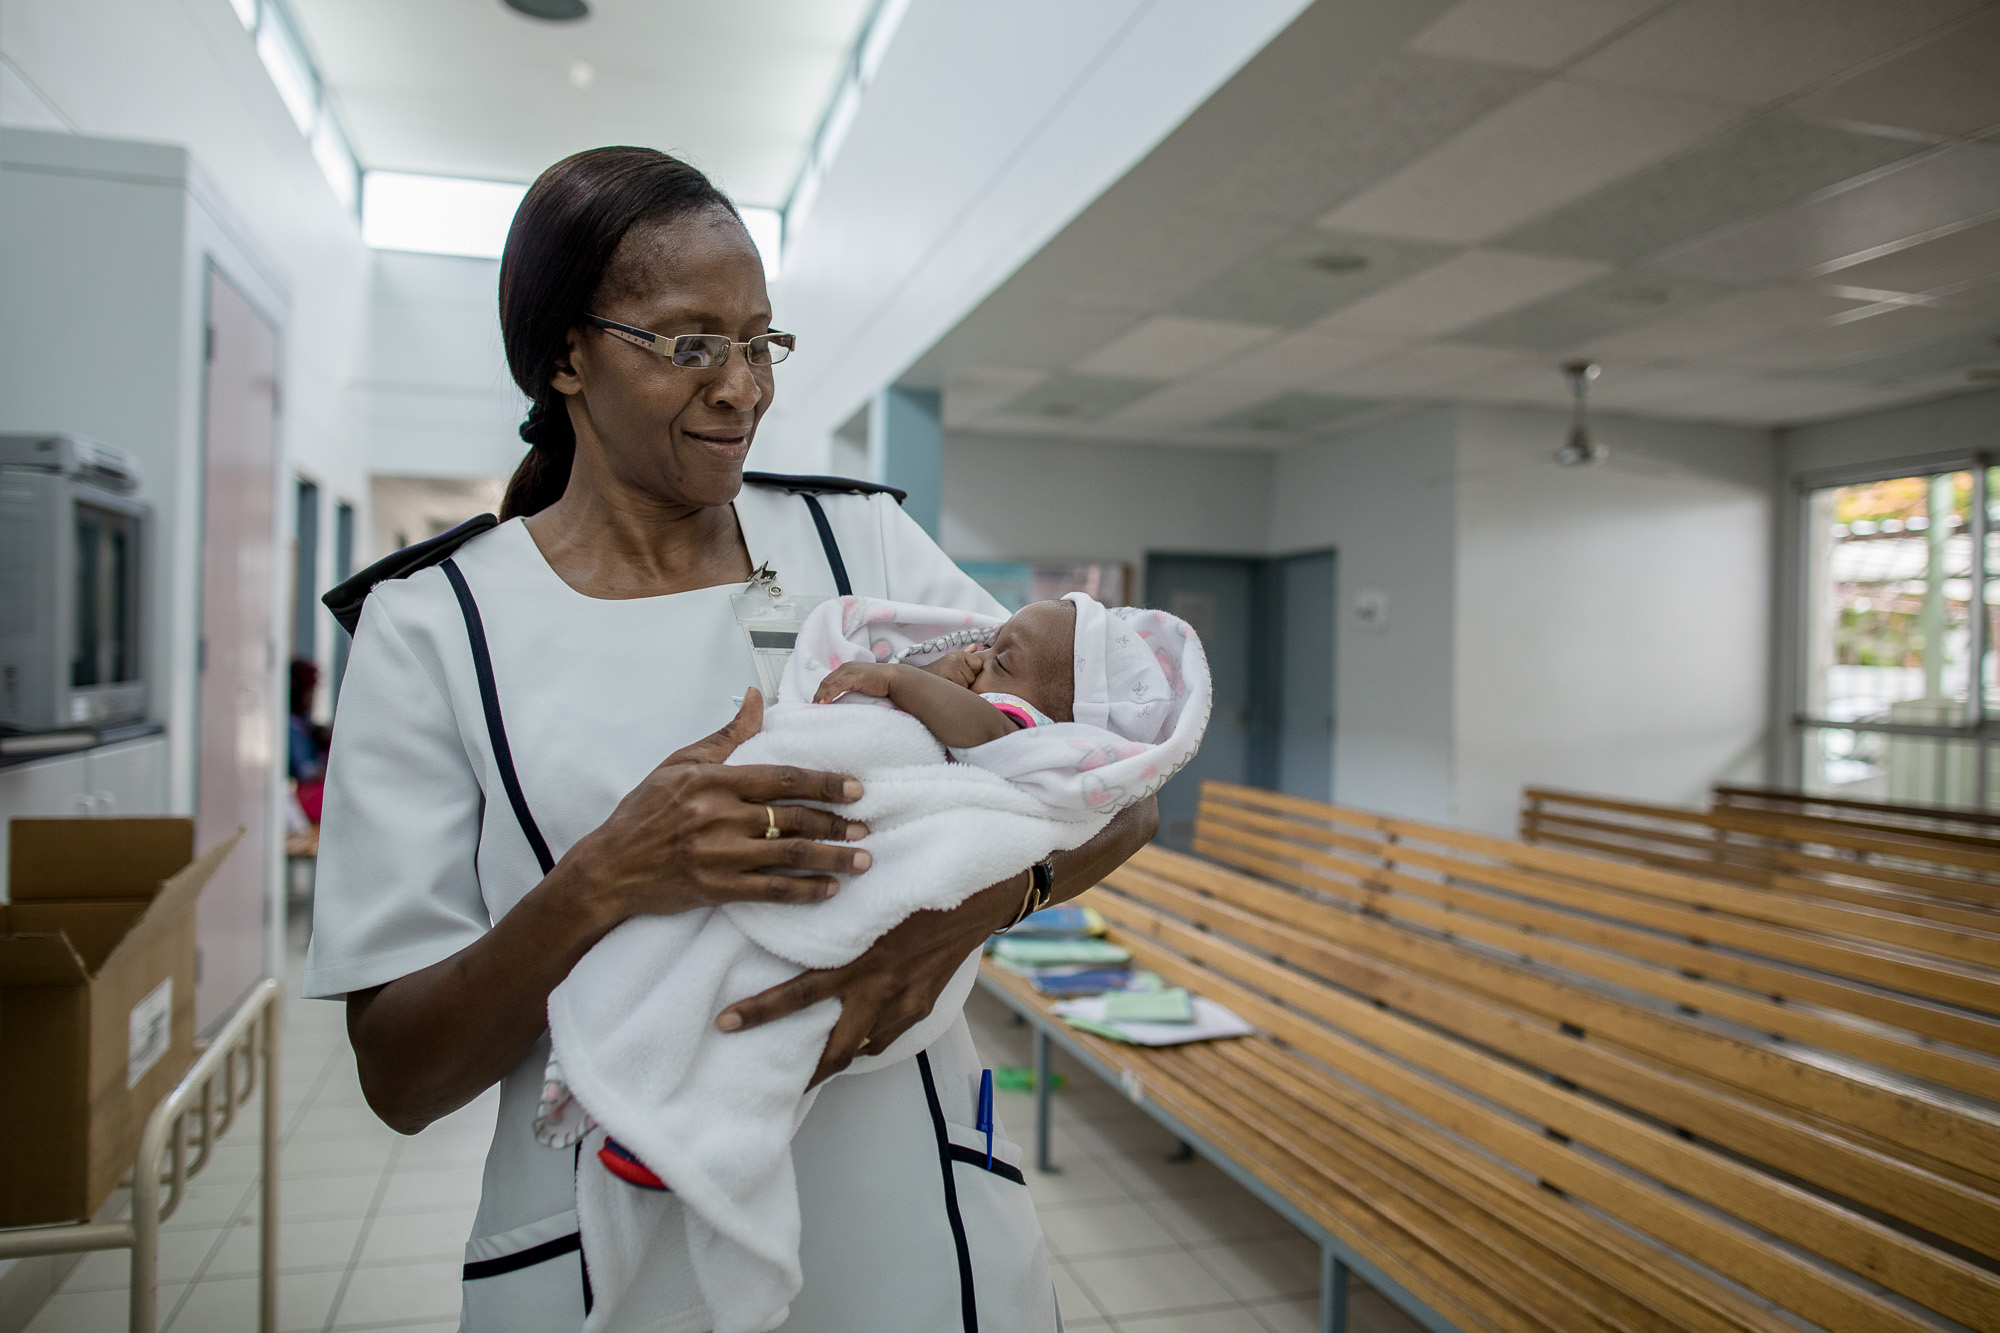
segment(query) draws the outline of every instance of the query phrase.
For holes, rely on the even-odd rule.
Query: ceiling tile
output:
[[[1054,374],[1000,406],[998,410],[1010,414],[1064,420],[1093,421],[1156,390],[1159,386],[1156,381],[1067,374]]]
[[[943,418],[947,427],[967,424],[1003,406],[1021,395],[1045,377],[1044,372],[1001,367],[976,371],[955,377],[945,388],[943,394]]]
[[[1244,144],[1237,164],[1206,182],[1179,184],[1180,201],[1191,211],[1282,221],[1287,226],[1317,217],[1424,154],[1502,104],[1534,87],[1537,79],[1523,72],[1420,56],[1398,56],[1351,77],[1326,82],[1324,100],[1305,102],[1263,141]]]
[[[1809,422],[1863,411],[1894,400],[1895,394],[1864,386],[1795,378],[1755,380],[1736,388],[1690,397],[1684,414],[1772,425]]]
[[[1978,7],[1980,0],[1809,0],[1687,0],[1642,25],[1573,67],[1575,77],[1613,85],[1670,92],[1746,105],[1762,104],[1828,77]]]
[[[2000,122],[2000,9],[1992,9],[1933,38],[1915,50],[1814,93],[1794,105],[1794,109],[1831,118],[1882,125],[1947,136],[1965,135]]]
[[[1140,379],[1174,379],[1203,367],[1231,361],[1281,331],[1275,327],[1228,321],[1161,316],[1148,321],[1121,338],[1108,342],[1074,366],[1083,374]]]
[[[1494,236],[1683,148],[1725,123],[1735,113],[1714,104],[1551,81],[1509,104],[1323,218],[1326,227],[1442,241],[1472,242]]]
[[[1379,336],[1340,339],[1301,333],[1280,338],[1229,364],[1192,376],[1118,410],[1107,418],[1105,424],[1128,430],[1178,430],[1245,408],[1291,390],[1310,390],[1339,369],[1381,356],[1389,343]]]
[[[1640,362],[1659,360],[1700,360],[1797,330],[1814,328],[1829,318],[1863,307],[1864,302],[1844,299],[1814,288],[1778,287],[1728,297],[1646,325],[1588,341],[1590,352],[1603,358]]]
[[[1452,385],[1450,397],[1463,401],[1532,405],[1569,408],[1574,398],[1558,368],[1525,362]]]
[[[1950,233],[1899,251],[1833,271],[1827,281],[1846,285],[1909,293],[1923,292],[2000,273],[2000,218]]]
[[[1401,241],[1379,236],[1342,235],[1310,227],[1292,235],[1263,254],[1238,265],[1188,294],[1174,308],[1182,314],[1221,320],[1233,320],[1295,328],[1433,264],[1450,253],[1450,247],[1424,242]]]
[[[1769,217],[1693,243],[1661,258],[1661,267],[1738,286],[1766,282],[1898,244],[1937,230],[2000,211],[2000,145],[1962,144],[1916,158],[1851,187],[1804,202]]]
[[[1599,263],[1473,249],[1364,298],[1318,321],[1311,330],[1326,336],[1351,336],[1373,333],[1408,339],[1443,335],[1599,276],[1608,267]]]
[[[1730,131],[1512,231],[1501,241],[1507,248],[1621,261],[1635,259],[1785,204],[1911,154],[1919,147],[1905,140],[1814,124],[1781,114],[1764,117]]]
[[[1665,318],[1729,290],[1716,284],[1644,270],[1617,272],[1471,326],[1454,335],[1458,341],[1543,350],[1567,348],[1640,323]]]
[[[1647,13],[1661,8],[1664,0],[1463,0],[1411,40],[1409,49],[1426,54],[1544,70],[1556,68]]]
[[[1925,380],[1977,366],[2000,366],[2000,321],[1976,331],[1913,347],[1895,349],[1881,355],[1852,362],[1823,373],[1831,378],[1880,386],[1892,386]]]
[[[1914,343],[1940,340],[1973,331],[1987,320],[1978,313],[1912,305],[1892,307],[1864,315],[1743,347],[1730,352],[1732,359],[1744,365],[1779,370],[1790,370],[1839,365]]]
[[[1335,373],[1321,382],[1321,387],[1339,394],[1376,398],[1429,395],[1455,382],[1490,374],[1505,366],[1532,360],[1523,353],[1493,347],[1446,343],[1431,343],[1403,349],[1380,359]]]
[[[1361,399],[1295,392],[1277,396],[1205,423],[1212,429],[1235,430],[1297,434],[1307,432],[1373,406],[1371,402]]]

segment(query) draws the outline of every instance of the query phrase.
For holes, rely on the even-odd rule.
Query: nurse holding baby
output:
[[[500,267],[500,311],[509,369],[533,404],[521,433],[532,449],[509,485],[499,524],[386,572],[362,605],[329,768],[306,996],[344,999],[363,1090],[389,1125],[411,1134],[500,1085],[500,1109],[465,1267],[463,1329],[475,1333],[584,1329],[593,1301],[576,1216],[577,1177],[596,1161],[537,1142],[534,1128],[548,1061],[548,996],[597,941],[626,919],[745,902],[813,903],[869,867],[863,824],[791,801],[852,804],[861,784],[843,773],[721,762],[762,726],[753,662],[729,600],[763,567],[792,589],[1004,614],[877,486],[744,477],[743,463],[793,338],[773,328],[760,258],[731,205],[697,170],[651,149],[605,148],[566,158],[535,182],[517,212]],[[723,1012],[723,1032],[754,1028],[834,997],[842,1006],[814,1078],[827,1081],[794,1137],[805,1280],[784,1328],[892,1333],[1047,1333],[1060,1327],[1045,1250],[1012,1146],[997,1138],[993,1171],[939,1150],[973,1127],[980,1062],[961,1016],[916,1059],[874,1060],[930,1011],[969,955],[1022,911],[1024,882],[1061,901],[1096,883],[1152,837],[1157,811],[1150,799],[1129,807],[1088,843],[973,894],[955,909],[910,915],[849,966],[806,973]],[[657,1319],[625,1306],[609,1329],[706,1333],[710,1323],[671,1300]]]

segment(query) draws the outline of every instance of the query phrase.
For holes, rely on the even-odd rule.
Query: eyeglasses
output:
[[[750,365],[769,366],[785,360],[795,347],[796,337],[790,333],[774,331],[739,342],[719,334],[662,335],[586,313],[585,321],[615,337],[656,353],[680,368],[705,369],[718,367],[727,362],[733,348],[742,347]]]

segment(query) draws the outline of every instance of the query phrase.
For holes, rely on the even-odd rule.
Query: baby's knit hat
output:
[[[1129,607],[1107,608],[1086,593],[1072,592],[1064,598],[1076,606],[1073,718],[1076,722],[1103,728],[1127,740],[1150,746],[1166,741],[1180,719],[1191,684],[1188,668],[1195,663],[1204,694],[1207,686],[1205,663],[1197,636],[1184,621],[1163,611]],[[1204,698],[1194,735],[1197,742],[1207,714]]]

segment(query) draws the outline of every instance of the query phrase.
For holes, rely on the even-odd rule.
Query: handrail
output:
[[[131,1249],[130,1327],[133,1333],[153,1333],[157,1327],[159,1228],[183,1200],[189,1180],[212,1159],[214,1145],[233,1123],[236,1111],[256,1093],[258,1056],[262,1056],[264,1089],[261,1146],[259,1333],[275,1333],[277,1322],[277,1179],[280,1113],[276,1077],[279,1065],[279,983],[265,977],[237,1005],[176,1086],[157,1104],[144,1125],[133,1171],[130,1217],[120,1222],[63,1224],[0,1231],[0,1259],[123,1248]],[[198,1117],[198,1157],[189,1161],[189,1115]],[[166,1180],[172,1188],[163,1206],[161,1199],[162,1172],[169,1150],[173,1156]],[[219,1073],[223,1084],[218,1108],[215,1084]],[[239,1057],[244,1077],[238,1077]]]

